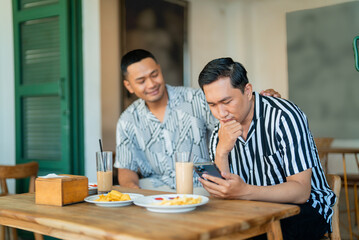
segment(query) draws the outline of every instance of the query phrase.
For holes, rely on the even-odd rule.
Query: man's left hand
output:
[[[206,174],[201,175],[207,180],[200,178],[199,179],[205,189],[213,196],[218,198],[231,199],[244,199],[247,194],[247,188],[248,186],[238,175],[225,172],[222,172],[222,176],[226,179],[219,178]]]

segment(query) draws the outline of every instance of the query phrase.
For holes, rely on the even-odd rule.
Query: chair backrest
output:
[[[7,195],[8,193],[8,189],[6,181],[6,179],[17,179],[30,178],[29,191],[30,192],[34,192],[35,190],[35,181],[38,172],[39,166],[37,162],[31,162],[23,164],[18,164],[13,166],[5,165],[0,165],[0,183],[1,189],[0,196]]]
[[[328,171],[328,154],[326,153],[322,153],[320,150],[320,148],[326,148],[330,147],[334,139],[335,138],[324,137],[322,138],[315,138],[314,140],[316,145],[318,149],[318,153],[321,163],[322,166],[325,173],[329,172]]]
[[[333,206],[333,210],[334,212],[332,218],[332,228],[333,232],[329,234],[329,238],[333,240],[334,239],[336,240],[341,239],[339,225],[339,201],[341,186],[341,179],[338,175],[328,174],[327,173],[326,178],[328,183],[330,187],[336,195],[337,199],[335,205]]]
[[[330,147],[334,139],[334,138],[327,137],[324,137],[320,138],[316,138],[314,139],[315,143],[317,146],[318,147]]]

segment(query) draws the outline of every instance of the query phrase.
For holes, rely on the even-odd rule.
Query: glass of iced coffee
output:
[[[193,154],[189,152],[179,152],[181,153],[176,153],[174,154],[176,167],[176,190],[178,194],[192,194],[193,192]]]
[[[107,193],[112,190],[112,186],[113,182],[112,183],[113,175],[112,173],[113,167],[112,151],[104,151],[102,152],[96,152],[96,156],[97,176],[97,182],[98,194],[102,194]]]

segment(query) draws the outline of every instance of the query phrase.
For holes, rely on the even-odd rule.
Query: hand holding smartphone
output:
[[[198,175],[200,177],[203,179],[208,180],[204,178],[202,176],[203,174],[207,174],[213,176],[224,179],[221,174],[219,169],[218,168],[215,163],[211,162],[206,162],[202,163],[195,163],[194,166],[195,171]],[[210,181],[209,179],[208,181]]]

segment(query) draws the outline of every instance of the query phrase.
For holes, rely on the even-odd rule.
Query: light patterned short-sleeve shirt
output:
[[[193,145],[194,162],[198,162],[209,161],[208,150],[208,140],[213,128],[217,121],[211,113],[202,90],[183,87],[175,87],[166,85],[169,98],[164,119],[162,123],[150,112],[146,105],[144,100],[138,99],[123,112],[117,124],[116,139],[116,161],[114,166],[118,168],[125,168],[134,171],[140,171],[143,177],[150,177],[155,187],[163,185],[167,185],[174,189],[175,187],[175,173],[174,152],[189,151],[192,141]],[[195,186],[200,185],[194,175],[194,180]]]

